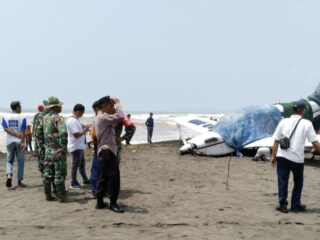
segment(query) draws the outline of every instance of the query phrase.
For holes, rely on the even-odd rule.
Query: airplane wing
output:
[[[175,121],[176,121],[178,125],[185,127],[200,134],[206,133],[210,131],[211,131],[214,126],[218,121],[221,117],[223,115],[215,115],[212,119],[214,120],[212,120],[208,118],[192,117],[191,116],[185,117],[176,118]]]
[[[250,148],[267,147],[272,147],[274,142],[274,138],[272,137],[266,137],[268,138],[264,138],[251,143],[246,145],[246,146],[242,147],[245,148]]]
[[[243,147],[244,148],[250,148],[267,147],[272,147],[274,142],[274,138],[272,137],[267,137],[269,138],[264,138],[251,143]],[[307,140],[306,139],[305,146],[306,148],[310,148],[312,147],[312,143],[311,143]],[[317,135],[317,138],[320,143],[320,135]]]

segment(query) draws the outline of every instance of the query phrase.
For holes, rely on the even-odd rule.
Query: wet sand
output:
[[[88,187],[77,190],[68,190],[68,203],[48,202],[44,200],[44,194],[35,159],[29,154],[25,169],[25,181],[27,188],[14,188],[8,191],[5,186],[5,155],[0,156],[0,239],[33,239],[139,239],[225,239],[320,239],[320,158],[306,163],[305,172],[305,182],[302,201],[307,204],[308,209],[307,213],[280,213],[274,210],[277,199],[276,175],[269,163],[252,161],[250,157],[232,158],[229,183],[229,190],[226,190],[227,169],[229,157],[215,158],[190,156],[179,156],[179,142],[168,142],[149,145],[124,146],[121,167],[121,192],[119,203],[125,207],[125,214],[117,214],[107,210],[94,210],[95,202]],[[67,187],[70,183],[70,169],[71,163],[69,158]],[[91,158],[88,151],[87,168],[89,173]],[[292,187],[292,178],[290,178],[290,190]],[[14,186],[16,181],[14,172]]]

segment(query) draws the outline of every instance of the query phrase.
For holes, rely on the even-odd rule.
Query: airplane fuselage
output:
[[[180,149],[181,154],[193,153],[198,155],[207,156],[221,156],[233,153],[235,149],[226,144],[222,136],[212,130],[212,126],[208,126],[208,132],[204,133],[193,138],[187,141]],[[320,119],[320,107],[316,103],[312,101],[308,101],[312,109],[313,115],[313,119]],[[273,105],[280,111],[283,116],[284,110],[283,105],[279,104]]]

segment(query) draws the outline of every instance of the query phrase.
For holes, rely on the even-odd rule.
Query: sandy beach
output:
[[[250,157],[232,158],[229,185],[229,190],[226,190],[227,169],[229,157],[217,158],[178,155],[179,142],[167,142],[150,145],[138,145],[124,146],[121,167],[121,192],[119,203],[125,207],[125,214],[117,214],[107,210],[94,210],[95,202],[88,187],[77,190],[68,190],[68,203],[45,202],[41,180],[38,173],[36,160],[29,154],[27,158],[25,169],[25,181],[27,188],[14,188],[8,191],[5,186],[5,156],[1,154],[0,167],[0,239],[22,239],[27,240],[42,239],[146,239],[245,239],[320,239],[320,205],[319,198],[320,160],[306,161],[305,172],[305,182],[302,201],[307,204],[308,209],[307,213],[280,213],[274,210],[277,200],[276,171],[270,167],[269,163],[252,161]],[[67,186],[70,184],[70,155],[67,163],[69,168]],[[89,173],[91,158],[88,150],[87,167]],[[290,190],[292,187],[292,179],[290,179]],[[13,185],[16,185],[15,174]]]

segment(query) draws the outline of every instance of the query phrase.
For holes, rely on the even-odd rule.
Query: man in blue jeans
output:
[[[100,175],[100,171],[101,165],[100,167],[99,159],[97,153],[97,141],[94,127],[94,123],[93,121],[93,126],[91,130],[91,138],[94,148],[93,152],[93,156],[91,168],[90,180],[90,184],[93,196],[95,197],[96,195],[97,187],[97,183]],[[94,113],[95,111],[95,117],[99,111],[101,110],[101,105],[99,101],[95,101],[92,106]]]
[[[25,153],[24,155],[25,147],[25,136],[24,131],[26,130],[27,122],[25,117],[21,117],[21,105],[19,101],[15,101],[11,103],[12,113],[2,119],[2,126],[7,134],[6,140],[7,150],[7,157],[6,170],[7,174],[6,187],[11,188],[12,186],[12,181],[13,165],[15,156],[16,156],[18,169],[17,171],[18,187],[25,187],[26,185],[22,183],[24,176],[24,171]]]
[[[85,136],[90,127],[90,125],[85,126],[81,124],[80,119],[83,115],[85,111],[85,107],[81,104],[76,104],[74,107],[72,116],[70,116],[66,123],[67,127],[68,135],[68,145],[67,147],[72,156],[71,184],[71,188],[76,189],[80,189],[80,185],[77,179],[77,170],[79,169],[80,174],[83,179],[83,184],[91,184],[86,174],[85,166],[85,162],[84,151],[86,145],[85,142]]]
[[[278,125],[273,136],[275,140],[273,145],[271,163],[273,167],[277,164],[278,186],[278,192],[279,204],[276,209],[281,212],[286,213],[288,212],[287,207],[288,203],[287,199],[288,193],[288,183],[290,172],[290,170],[293,174],[294,186],[291,199],[291,211],[306,211],[306,205],[301,203],[301,197],[303,186],[304,158],[304,148],[306,139],[313,144],[314,148],[320,151],[320,144],[317,140],[316,134],[311,121],[302,118],[306,104],[303,100],[293,103],[293,115],[289,118],[282,119]],[[286,149],[279,148],[281,138],[285,136],[289,138],[293,132],[292,138],[290,140],[290,147]]]

